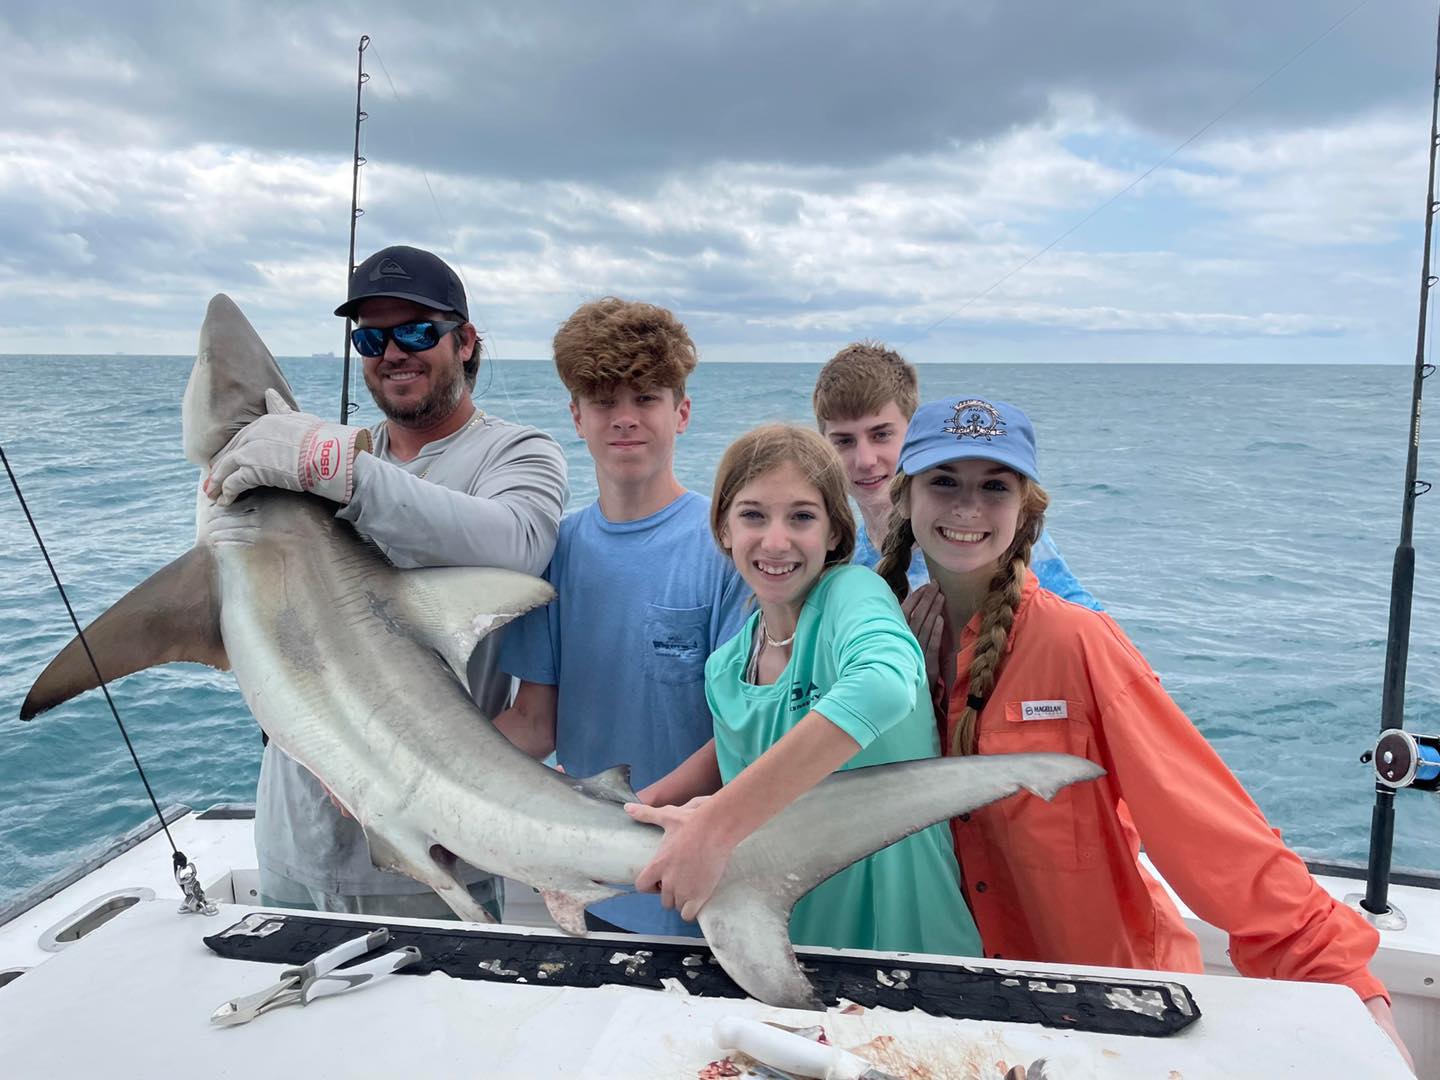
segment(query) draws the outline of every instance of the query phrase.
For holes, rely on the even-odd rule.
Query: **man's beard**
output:
[[[459,406],[467,390],[462,365],[457,362],[443,368],[431,367],[431,375],[434,385],[430,392],[417,402],[397,405],[389,401],[383,394],[384,379],[378,373],[374,382],[367,374],[365,382],[377,406],[389,420],[404,427],[421,428],[428,427],[446,418]]]

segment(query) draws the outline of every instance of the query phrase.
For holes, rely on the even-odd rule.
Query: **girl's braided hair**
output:
[[[968,701],[953,730],[948,753],[958,756],[976,753],[978,710],[972,702],[985,700],[993,689],[1021,596],[1025,570],[1029,564],[1032,549],[1042,533],[1048,496],[1038,483],[1016,473],[1021,499],[1020,522],[1010,547],[998,562],[981,609],[981,621],[969,672]],[[912,477],[900,473],[891,484],[892,520],[876,570],[902,602],[910,592],[907,573],[915,538],[912,522],[900,509],[907,504]]]

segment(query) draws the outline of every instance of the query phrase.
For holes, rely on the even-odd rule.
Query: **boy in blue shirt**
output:
[[[585,777],[625,763],[644,801],[659,805],[670,801],[657,782],[683,765],[714,774],[709,790],[720,785],[713,752],[700,753],[714,736],[704,688],[704,662],[741,625],[748,589],[710,538],[708,498],[683,488],[673,472],[675,441],[688,425],[691,407],[684,384],[697,363],[696,349],[682,324],[664,308],[609,297],[580,307],[559,329],[553,343],[558,377],[572,394],[571,417],[594,461],[599,492],[597,502],[563,519],[546,579],[556,588],[556,600],[513,623],[505,632],[498,667],[521,680],[515,703],[495,723],[520,749],[540,758],[552,752],[568,774]],[[592,929],[619,929],[648,934],[699,934],[696,925],[663,908],[656,894],[626,894],[594,905],[586,917]]]
[[[817,379],[812,402],[819,430],[833,445],[844,462],[849,492],[861,511],[853,562],[874,568],[880,559],[892,512],[889,491],[908,423],[918,404],[918,376],[915,368],[896,352],[877,342],[867,341],[845,346],[824,366]],[[1046,530],[1032,548],[1031,567],[1040,586],[1068,600],[1099,611],[1104,609],[1072,573]],[[917,545],[907,572],[912,592],[929,581],[925,563]]]

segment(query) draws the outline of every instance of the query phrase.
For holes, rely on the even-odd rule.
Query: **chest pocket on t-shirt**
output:
[[[648,678],[668,685],[685,685],[703,680],[705,663],[708,657],[710,611],[709,607],[689,608],[669,608],[652,604],[647,606],[645,618],[645,673]]]
[[[1050,803],[1026,791],[994,803],[990,820],[1003,824],[1005,858],[1034,869],[1080,869],[1092,867],[1103,861],[1103,841],[1099,829],[1098,806],[1104,795],[1094,781],[1083,781],[1061,790]],[[1006,754],[1036,752],[1063,752],[1094,761],[1098,755],[1087,705],[1081,701],[1006,701],[998,718],[993,710],[982,723],[976,747],[980,754]]]

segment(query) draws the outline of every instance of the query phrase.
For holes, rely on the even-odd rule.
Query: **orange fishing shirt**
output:
[[[1355,912],[1335,900],[1316,883],[1301,859],[1288,849],[1223,761],[1160,685],[1158,677],[1109,616],[1062,600],[1027,576],[996,686],[979,717],[978,750],[982,755],[1054,750],[1084,757],[1105,767],[1106,776],[1063,789],[1050,804],[1026,791],[951,821],[966,891],[988,957],[1201,973],[1201,950],[1164,888],[1139,865],[1141,842],[1160,874],[1199,917],[1228,933],[1231,959],[1242,975],[1345,984],[1364,998],[1389,995],[1367,966],[1378,945],[1378,933]],[[957,680],[943,726],[945,743],[966,702],[969,667],[979,624],[978,615],[960,633]]]

